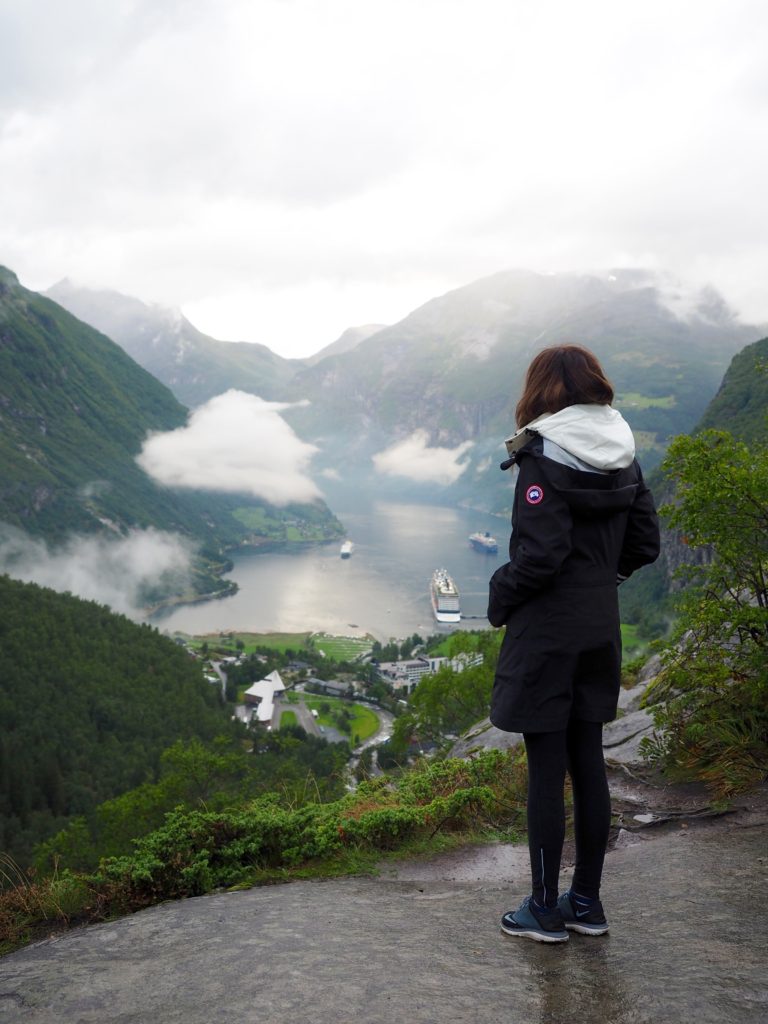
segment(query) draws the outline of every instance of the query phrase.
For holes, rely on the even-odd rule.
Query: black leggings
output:
[[[602,747],[602,723],[573,719],[565,730],[546,733],[526,733],[524,737],[528,762],[528,834],[532,876],[532,894],[538,904],[553,907],[557,902],[559,873],[565,830],[564,785],[566,769],[571,776],[573,792],[576,863],[571,888],[585,897],[598,898],[611,817],[610,800]]]

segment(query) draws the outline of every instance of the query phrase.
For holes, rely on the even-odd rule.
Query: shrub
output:
[[[709,431],[695,438],[679,437],[671,445],[664,467],[677,484],[676,503],[661,510],[692,551],[692,563],[679,571],[688,585],[679,599],[680,614],[672,644],[663,655],[663,669],[647,693],[646,703],[653,705],[655,721],[662,731],[644,744],[645,753],[674,773],[701,777],[719,794],[726,795],[760,781],[768,767],[768,447],[757,445],[751,448],[722,432]]]

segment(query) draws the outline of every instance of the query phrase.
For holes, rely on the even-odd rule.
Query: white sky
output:
[[[396,321],[428,298],[502,269],[576,270],[636,264],[673,271],[694,283],[712,282],[748,320],[768,320],[768,4],[763,0],[646,0],[631,5],[605,0],[192,0],[0,0],[0,259],[31,288],[45,288],[62,277],[182,308],[196,326],[220,339],[260,341],[284,355],[310,355],[354,324]]]

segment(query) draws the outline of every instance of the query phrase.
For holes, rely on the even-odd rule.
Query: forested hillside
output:
[[[737,438],[748,443],[768,439],[768,337],[746,347],[734,357],[716,395],[710,403],[696,430],[715,429],[727,430]]]
[[[734,356],[714,397],[690,433],[696,435],[708,429],[727,430],[734,438],[751,444],[768,439],[768,338],[745,347]],[[667,599],[675,570],[693,557],[691,550],[678,533],[662,521],[662,553],[659,560],[623,585],[620,591],[623,621],[639,625],[645,634],[651,636],[662,631],[671,613]],[[658,466],[647,475],[658,506],[673,501],[674,484]]]
[[[156,777],[162,751],[179,738],[208,739],[233,728],[221,704],[220,691],[204,680],[199,665],[181,648],[148,625],[139,626],[99,605],[0,575],[0,848],[25,861],[34,844],[63,826],[71,816],[89,813],[98,803]]]
[[[49,300],[21,287],[12,272],[0,268],[0,519],[33,535],[56,541],[74,532],[123,534],[129,527],[153,527],[179,533],[199,544],[208,563],[220,562],[223,550],[245,543],[285,538],[289,525],[308,523],[308,539],[338,536],[342,529],[323,503],[279,509],[248,495],[172,489],[158,485],[134,461],[149,431],[168,431],[186,424],[187,411],[166,388],[131,359],[120,347]],[[196,592],[209,592],[218,586],[210,576],[201,575],[196,579]]]

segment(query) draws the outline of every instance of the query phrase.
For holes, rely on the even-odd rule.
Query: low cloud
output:
[[[317,448],[300,440],[280,414],[289,404],[267,402],[253,395],[231,389],[191,412],[187,425],[170,432],[150,434],[136,462],[155,480],[167,486],[200,489],[232,493],[247,493],[276,505],[313,501],[322,495],[307,473],[310,461]]]
[[[133,530],[121,538],[73,536],[55,549],[13,527],[3,524],[0,530],[0,571],[16,579],[35,583],[107,605],[114,610],[136,619],[145,618],[143,610],[152,591],[179,592],[187,588],[193,552],[189,543],[179,536],[153,529]]]
[[[429,447],[427,431],[417,430],[406,439],[373,456],[374,465],[378,471],[393,476],[402,476],[416,481],[448,485],[454,483],[467,468],[467,462],[459,463],[460,458],[473,446],[471,441],[464,442],[455,448]]]

